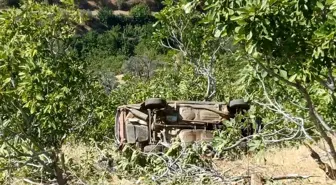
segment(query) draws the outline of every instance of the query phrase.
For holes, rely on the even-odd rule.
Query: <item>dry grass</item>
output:
[[[227,176],[240,176],[256,174],[266,178],[269,178],[273,176],[281,176],[295,174],[306,176],[313,176],[308,179],[302,180],[287,180],[268,182],[267,185],[278,185],[282,184],[299,185],[329,185],[336,184],[335,181],[329,180],[323,171],[322,171],[311,157],[308,149],[304,146],[297,147],[280,148],[276,147],[269,148],[265,151],[252,155],[243,157],[239,159],[232,161],[219,160],[215,161],[216,169]],[[63,147],[63,151],[65,154],[67,159],[71,158],[75,164],[79,164],[81,167],[80,173],[85,175],[87,184],[118,185],[130,185],[135,184],[136,179],[132,180],[120,179],[115,175],[110,176],[105,173],[98,173],[98,179],[97,176],[97,172],[95,179],[90,179],[92,173],[89,168],[91,164],[97,162],[98,158],[103,154],[94,147],[85,145],[80,143],[68,144]],[[329,161],[324,150],[325,146],[322,141],[318,144],[313,146],[314,150],[319,153],[321,157],[325,162]],[[28,184],[20,179],[16,179],[9,184],[19,185],[24,184]],[[90,164],[85,165],[86,160],[90,160]]]
[[[279,148],[277,147],[268,148],[266,151],[260,152],[251,156],[246,156],[241,159],[233,161],[216,161],[216,164],[219,170],[220,171],[224,172],[228,170],[227,174],[234,176],[257,174],[264,177],[269,178],[273,176],[283,176],[291,174],[296,174],[306,176],[312,176],[308,179],[302,180],[286,180],[275,182],[273,184],[280,184],[303,185],[313,184],[326,185],[336,184],[336,182],[331,180],[326,176],[325,172],[320,169],[316,162],[312,159],[310,155],[310,151],[303,145],[296,147]],[[312,146],[312,147],[320,156],[323,162],[330,164],[336,170],[336,166],[328,156],[326,151],[328,151],[327,147],[324,141],[320,141],[320,142]],[[332,136],[334,144],[336,143],[336,139]]]
[[[82,164],[82,168],[83,167],[87,166],[83,163],[86,157],[88,160],[92,160],[91,162],[95,163],[98,159],[101,154],[97,149],[91,146],[88,146],[81,143],[77,143],[79,144],[68,144],[63,146],[62,150],[65,154],[66,158],[69,159],[71,158],[75,164]],[[135,183],[125,179],[120,179],[115,175],[110,176],[106,174],[102,173],[101,172],[101,177],[97,180],[92,180],[95,181],[87,184],[91,184],[110,185],[132,185]],[[83,174],[91,174],[90,170],[86,171],[86,169],[85,169],[80,172]],[[92,151],[94,152],[89,152]]]
[[[286,180],[276,183],[285,184],[299,185],[308,184],[335,184],[335,182],[328,180],[324,172],[320,170],[318,166],[315,162],[310,156],[309,150],[305,146],[301,146],[297,148],[283,148],[285,149],[274,148],[268,149],[268,150],[249,157],[247,156],[242,159],[234,161],[217,161],[216,164],[219,170],[223,172],[229,170],[227,173],[233,176],[249,175],[253,174],[257,174],[267,178],[274,176],[280,176],[292,174],[297,174],[306,176],[315,176],[305,180]]]
[[[246,156],[240,159],[233,161],[215,161],[218,170],[228,175],[237,176],[257,174],[267,178],[268,177],[295,174],[313,176],[308,179],[302,180],[285,180],[274,182],[272,184],[279,184],[304,185],[312,184],[327,185],[336,184],[336,183],[328,179],[324,173],[310,156],[309,150],[304,146],[298,146],[300,147],[284,148],[278,148],[276,147],[270,148],[266,151],[258,153],[252,156]],[[82,145],[65,145],[64,151],[68,157],[72,158],[76,162],[81,162],[83,158],[87,153],[90,147]],[[112,176],[109,180],[99,184],[133,184],[135,183]],[[313,147],[322,157],[325,152],[319,148],[323,148],[323,143],[318,144]],[[328,161],[328,158],[324,157],[324,161]]]

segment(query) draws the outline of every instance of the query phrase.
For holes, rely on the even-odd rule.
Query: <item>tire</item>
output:
[[[150,109],[158,109],[165,108],[167,104],[166,100],[161,98],[149,98],[151,99],[147,99],[145,102],[145,108]]]
[[[250,105],[242,99],[236,99],[229,102],[229,107],[231,110],[235,109],[235,110],[239,109],[248,110],[250,107]]]

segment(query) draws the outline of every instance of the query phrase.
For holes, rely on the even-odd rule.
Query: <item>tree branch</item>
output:
[[[274,176],[268,179],[271,181],[280,180],[296,179],[305,179],[310,178],[315,176],[304,175],[292,174],[288,174],[290,175],[278,176]]]
[[[297,117],[295,117],[290,114],[283,111],[281,105],[274,100],[274,101],[271,100],[268,94],[264,83],[258,74],[258,78],[262,85],[263,90],[265,97],[269,103],[269,105],[263,104],[256,101],[255,102],[260,105],[266,106],[269,109],[275,112],[284,116],[284,118],[288,119],[289,121],[294,122],[298,127],[299,125],[300,129],[293,137],[291,137],[292,139],[298,134],[300,130],[305,134],[305,137],[311,140],[312,139],[310,135],[306,132],[306,130],[304,126],[304,122],[303,118]]]
[[[331,139],[327,134],[327,132],[323,129],[326,129],[330,134],[332,130],[325,122],[324,122],[320,116],[316,111],[311,99],[306,89],[298,82],[297,81],[296,85],[299,91],[303,94],[305,99],[306,99],[308,108],[309,108],[309,113],[312,119],[313,119],[313,123],[315,123],[315,125],[325,141],[326,141],[330,149],[332,157],[336,165],[336,152],[335,148]]]

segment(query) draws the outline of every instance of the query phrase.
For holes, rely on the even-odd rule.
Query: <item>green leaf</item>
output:
[[[265,38],[270,41],[274,41],[273,40],[271,37],[267,36],[263,36],[263,38]]]
[[[296,78],[297,74],[293,74],[295,75],[292,75],[289,79],[290,82],[294,82]]]
[[[317,1],[317,5],[320,9],[324,9],[324,6],[321,2]]]
[[[215,35],[213,35],[217,38],[221,36],[222,31],[217,29],[215,32]]]
[[[286,79],[288,78],[287,73],[285,70],[279,70],[280,72],[280,76]]]
[[[240,26],[235,28],[235,32],[238,33],[241,28]]]
[[[247,24],[248,23],[244,20],[237,20],[237,22],[239,26],[243,26]]]
[[[253,35],[251,30],[249,33],[250,34],[248,34],[246,39],[249,40],[251,39]]]
[[[41,94],[37,94],[36,97],[37,100],[43,100],[44,99]]]
[[[11,80],[10,76],[9,78],[6,78],[3,82],[3,86],[4,86],[10,82]]]
[[[248,54],[252,54],[255,48],[256,44],[249,44],[247,48],[247,50]]]
[[[252,57],[255,58],[259,58],[261,54],[258,52],[253,52]]]
[[[334,2],[334,0],[326,0],[326,5],[332,5]]]
[[[193,2],[190,2],[186,4],[182,6],[182,7],[185,12],[185,13],[189,14],[191,11],[193,7]]]
[[[261,9],[267,8],[266,7],[268,0],[262,0],[262,4]]]
[[[229,19],[233,21],[241,20],[245,18],[245,15],[241,15],[237,16],[233,16]]]

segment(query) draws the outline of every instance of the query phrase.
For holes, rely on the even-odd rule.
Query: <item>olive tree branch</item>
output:
[[[327,142],[331,151],[331,154],[335,163],[336,163],[336,152],[335,148],[331,139],[328,135],[327,132],[332,133],[333,135],[333,130],[327,125],[323,119],[316,110],[311,98],[306,88],[302,85],[300,81],[296,80],[296,82],[291,82],[278,74],[275,73],[270,67],[266,67],[260,60],[256,59],[253,60],[259,65],[268,73],[272,76],[287,84],[288,85],[293,87],[299,91],[305,100],[307,104],[307,109],[308,107],[310,117],[324,140]]]
[[[283,115],[285,119],[286,119],[296,124],[300,129],[294,136],[289,139],[293,139],[300,131],[300,130],[304,133],[305,137],[311,140],[312,139],[311,137],[306,131],[304,123],[304,119],[300,117],[297,117],[293,116],[285,111],[284,111],[282,106],[274,100],[272,100],[267,92],[266,87],[264,81],[260,78],[259,74],[257,78],[258,78],[262,86],[265,97],[267,99],[268,103],[268,104],[261,103],[257,101],[254,102],[265,107],[267,107],[266,108],[275,112],[278,114]]]

